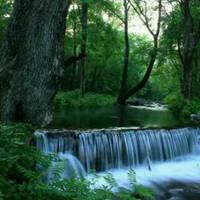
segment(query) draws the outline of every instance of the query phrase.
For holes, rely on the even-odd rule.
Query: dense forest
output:
[[[57,179],[49,183],[43,180],[51,161],[57,159],[52,156],[45,156],[35,149],[35,141],[32,133],[37,129],[48,125],[52,121],[54,113],[68,109],[93,108],[111,106],[143,105],[147,102],[155,102],[166,105],[173,113],[181,118],[191,118],[200,119],[200,21],[200,0],[62,0],[0,0],[0,172],[0,199],[57,199],[76,200],[81,199],[85,200],[118,199],[122,200],[137,199],[154,199],[152,191],[140,185],[134,186],[132,190],[123,189],[113,193],[112,189],[115,185],[115,181],[109,174],[106,179],[110,186],[102,189],[92,189],[92,183],[87,180],[75,178],[65,181]],[[134,172],[130,171],[131,184],[135,185]]]

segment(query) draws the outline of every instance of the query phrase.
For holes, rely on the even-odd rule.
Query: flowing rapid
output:
[[[197,154],[199,149],[200,135],[200,129],[186,128],[181,129],[161,130],[154,129],[150,130],[108,130],[74,131],[46,131],[38,133],[37,142],[37,147],[44,152],[50,152],[73,156],[79,166],[82,165],[86,172],[95,171],[99,172],[102,171],[106,171],[112,169],[120,169],[125,167],[134,168],[140,166],[147,166],[151,171],[151,164],[157,162],[162,162],[169,161],[182,156]]]
[[[138,183],[149,187],[153,187],[157,195],[157,199],[161,200],[168,199],[188,199],[182,197],[187,194],[194,194],[194,192],[187,193],[189,189],[182,189],[192,186],[200,186],[200,128],[181,128],[179,129],[145,129],[141,130],[129,129],[111,129],[99,130],[77,131],[62,130],[58,131],[44,131],[36,132],[37,138],[37,148],[41,150],[45,153],[54,153],[59,156],[53,162],[48,175],[48,179],[51,180],[54,169],[58,168],[59,163],[63,164],[62,178],[69,178],[74,175],[85,176],[89,179],[93,180],[93,171],[97,172],[99,177],[95,187],[99,187],[106,184],[104,177],[108,172],[111,173],[117,182],[119,187],[129,187],[129,181],[128,172],[130,168],[135,170],[136,175],[136,179]],[[189,199],[198,199],[195,195]],[[169,194],[173,198],[168,198]],[[198,194],[198,189],[194,189],[196,190]]]

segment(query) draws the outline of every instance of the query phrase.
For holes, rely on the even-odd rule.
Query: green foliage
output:
[[[49,164],[48,160],[39,152],[33,147],[30,147],[29,142],[32,138],[33,128],[28,125],[24,125],[20,124],[7,126],[8,125],[0,124],[0,145],[1,143],[0,150],[0,190],[1,198],[6,199],[14,199],[18,200],[25,199],[35,199],[31,197],[36,189],[40,184],[41,176],[44,176],[45,171],[40,172],[36,170],[36,164],[43,169],[47,169]]]
[[[11,13],[13,0],[0,0],[0,45],[4,38],[6,29],[7,27],[10,16]]]
[[[134,188],[134,186],[136,183],[136,174],[134,170],[135,169],[130,169],[128,173],[128,178],[132,188],[133,186]]]
[[[91,93],[86,93],[83,98],[79,90],[74,90],[76,91],[65,92],[61,92],[56,95],[55,100],[55,105],[56,109],[71,108],[87,108],[105,106],[114,104],[115,100],[115,97],[108,95],[99,94]]]
[[[183,65],[185,48],[185,37],[186,25],[184,20],[185,18],[181,9],[180,4],[174,4],[173,8],[169,15],[166,15],[163,19],[163,34],[160,42],[161,46],[162,57],[167,61],[168,65],[163,69],[167,73],[169,80],[164,84],[168,86],[174,91],[169,91],[169,93],[173,94],[175,89],[177,93],[182,91],[180,85],[183,85],[184,69]],[[199,72],[200,74],[199,66],[200,50],[200,46],[198,42],[195,51],[195,66],[191,67],[193,70],[192,74],[191,91],[191,97],[199,97],[200,93],[199,92],[200,83],[199,85]],[[199,16],[200,6],[199,1],[195,0],[190,2],[190,12],[193,19],[193,27],[195,34],[196,39],[200,38],[199,26],[200,14]],[[168,68],[170,68],[173,73],[168,73]],[[179,82],[179,87],[177,87],[177,82]],[[189,104],[191,103],[183,102],[185,104]],[[183,109],[183,105],[181,109]],[[162,83],[162,78],[161,81]]]
[[[198,98],[194,98],[189,100],[184,100],[182,96],[180,94],[174,93],[170,95],[169,95],[165,98],[165,102],[168,104],[170,109],[175,113],[182,116],[183,117],[190,117],[191,114],[199,114],[200,112],[200,100]]]
[[[155,198],[153,191],[151,189],[144,187],[141,185],[136,185],[135,190],[135,196],[139,196],[141,198],[139,199],[150,200],[154,200]]]
[[[175,113],[180,114],[182,109],[183,109],[184,105],[184,101],[182,96],[180,95],[182,94],[175,93],[171,93],[173,94],[169,94],[165,99],[165,103],[167,103],[169,107],[169,109],[170,109]]]
[[[182,111],[182,115],[188,117],[191,115],[189,114],[200,114],[200,99],[196,98],[195,98],[191,100],[186,102],[184,106]]]
[[[122,9],[123,4],[106,0],[98,1],[91,3],[89,11],[88,36],[88,40],[87,47],[88,51],[87,60],[87,66],[85,72],[86,86],[86,90],[91,92],[111,94],[117,96],[119,92],[124,59],[124,34],[121,30],[121,21],[116,17],[116,13],[123,18]],[[130,33],[130,57],[129,64],[128,87],[130,88],[140,80],[145,71],[149,61],[149,54],[152,48],[152,41],[147,37]],[[67,25],[67,33],[65,49],[66,56],[74,55],[74,48],[76,48],[77,55],[79,54],[81,45],[81,24],[79,20],[79,12],[74,5],[75,8],[69,12],[69,19]],[[72,66],[66,70],[65,76],[62,83],[62,90],[65,91],[80,88],[80,63],[77,63],[76,66]],[[72,31],[76,23],[75,39]],[[109,20],[104,19],[109,16]]]
[[[112,200],[113,195],[111,191],[104,188],[100,189],[92,189],[93,183],[83,178],[81,179],[75,177],[69,180],[57,181],[51,184],[49,187],[54,189],[55,191],[59,191],[60,196],[64,197],[63,198],[63,200],[80,200],[78,199],[87,200],[98,200],[105,199]]]
[[[153,194],[152,190],[151,190],[148,188],[142,187],[144,186],[138,185],[136,184],[132,190],[131,190],[124,188],[119,188],[119,190],[117,194],[117,195],[119,199],[120,200],[154,200],[155,198],[154,194]]]

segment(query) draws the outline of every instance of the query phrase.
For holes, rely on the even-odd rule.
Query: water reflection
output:
[[[138,107],[124,106],[112,106],[110,107],[86,109],[69,109],[63,110],[54,114],[54,120],[50,126],[56,128],[65,128],[80,129],[97,128],[120,127],[128,127],[132,126],[141,127],[175,127],[179,126],[188,125],[188,122],[186,122],[173,115],[170,110],[164,109],[159,109],[157,110]]]

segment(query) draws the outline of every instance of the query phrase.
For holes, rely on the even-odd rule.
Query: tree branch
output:
[[[108,4],[105,4],[105,8],[109,11],[116,17],[124,24],[125,22],[124,18],[121,16],[115,11],[108,6],[106,5]]]
[[[154,45],[153,50],[151,53],[150,60],[146,71],[141,81],[133,87],[128,91],[124,98],[127,100],[130,97],[142,89],[145,85],[149,79],[151,75],[155,62],[157,57],[158,49],[158,41],[160,32],[161,22],[162,1],[163,0],[159,0],[158,5],[158,19],[156,33],[154,33],[150,27],[147,16],[145,13],[144,14],[141,8],[140,8],[138,3],[136,3],[137,7],[135,7],[133,3],[128,0],[131,5],[136,12],[137,12],[139,16],[145,24],[152,35],[154,39]]]
[[[77,56],[72,56],[64,60],[64,64],[67,69],[70,65],[71,65],[77,62],[78,61],[79,61],[86,57],[86,55],[84,54],[80,54]]]
[[[150,33],[153,37],[155,37],[155,33],[153,31],[150,26],[148,17],[147,16],[143,11],[140,6],[139,3],[134,0],[133,0],[134,2],[134,3],[130,0],[127,1],[129,2],[131,6],[137,14],[140,19],[147,28]],[[135,6],[134,4],[135,2]]]
[[[177,39],[177,41],[178,51],[177,49],[179,57],[182,64],[183,66],[184,64],[184,59],[182,54],[181,49],[180,39]]]

